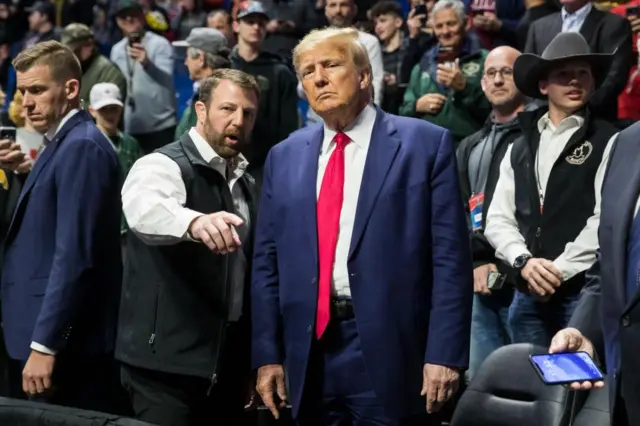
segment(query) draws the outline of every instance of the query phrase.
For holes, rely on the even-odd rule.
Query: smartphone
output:
[[[548,385],[557,385],[588,381],[593,382],[603,380],[605,376],[587,352],[574,352],[572,353],[544,354],[530,355],[530,362],[544,383]]]
[[[139,33],[130,33],[128,37],[129,46],[132,46],[133,44],[137,44],[141,43],[142,35]]]
[[[628,6],[630,7],[626,7],[626,16],[631,16],[640,17],[640,6]]]
[[[426,5],[424,4],[420,4],[415,7],[415,11],[414,15],[428,15],[428,11]]]
[[[4,126],[0,127],[0,140],[8,140],[15,141],[16,139],[16,132],[17,132],[15,127],[9,127]]]
[[[488,276],[487,287],[490,290],[498,290],[502,289],[503,286],[506,279],[506,275],[501,274],[498,272],[489,272]]]

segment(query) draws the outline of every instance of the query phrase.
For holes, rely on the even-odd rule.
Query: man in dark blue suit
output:
[[[119,169],[116,153],[106,137],[99,131],[88,114],[79,108],[80,64],[71,51],[54,40],[41,43],[20,53],[13,62],[17,75],[17,89],[23,93],[27,118],[36,130],[45,135],[45,145],[26,179],[7,233],[2,278],[2,319],[6,346],[10,357],[23,363],[22,388],[30,397],[52,403],[110,412],[118,374],[112,362],[121,279]],[[21,154],[3,152],[0,158],[2,168],[17,169],[25,162]]]
[[[617,426],[630,426],[638,424],[640,416],[640,371],[636,357],[640,351],[640,253],[640,166],[640,124],[635,124],[612,138],[604,154],[608,162],[607,170],[603,181],[601,204],[595,208],[600,215],[599,236],[600,249],[598,259],[588,273],[588,280],[568,328],[560,331],[552,341],[550,352],[587,351],[594,357],[597,352],[605,361],[610,400],[611,424]],[[572,389],[585,390],[604,386],[604,382],[571,384]]]
[[[461,372],[468,363],[471,303],[473,291],[470,247],[458,184],[455,155],[449,132],[426,122],[387,114],[372,104],[371,66],[355,30],[331,28],[310,33],[294,50],[294,63],[311,107],[325,122],[299,131],[271,150],[266,163],[263,190],[256,230],[252,284],[253,361],[258,370],[257,390],[276,417],[286,398],[283,364],[286,364],[293,414],[300,425],[438,425],[436,412],[456,392]]]

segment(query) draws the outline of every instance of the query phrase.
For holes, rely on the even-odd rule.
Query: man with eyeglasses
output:
[[[500,347],[510,343],[510,334],[507,321],[509,307],[513,297],[514,278],[508,274],[510,268],[498,261],[495,256],[495,250],[484,236],[483,232],[487,210],[495,189],[499,174],[500,164],[509,145],[522,134],[517,115],[525,109],[526,98],[518,91],[513,80],[513,64],[521,52],[507,46],[502,46],[491,51],[486,57],[481,84],[483,90],[493,109],[482,129],[462,140],[457,152],[459,177],[463,198],[467,210],[474,266],[474,290],[470,358],[468,377],[469,381],[488,355]]]
[[[603,155],[608,142],[617,130],[611,123],[594,117],[587,106],[590,97],[606,80],[613,58],[612,54],[593,54],[583,36],[575,31],[558,34],[541,55],[521,54],[513,64],[514,85],[527,97],[548,100],[548,106],[519,114],[518,118],[523,134],[508,148],[500,167],[500,173],[486,218],[485,237],[496,250],[496,256],[516,270],[516,290],[509,312],[509,325],[514,343],[531,343],[548,347],[554,334],[567,325],[585,284],[585,272],[595,263],[598,246],[598,228],[600,217],[600,190],[606,165]]]

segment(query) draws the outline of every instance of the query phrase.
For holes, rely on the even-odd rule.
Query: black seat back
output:
[[[566,426],[568,422],[567,400],[569,391],[561,386],[548,386],[542,382],[530,364],[529,354],[546,353],[547,349],[527,344],[513,344],[498,349],[487,358],[471,382],[459,401],[450,424],[452,426]]]
[[[5,426],[114,426],[153,426],[151,424],[117,416],[93,411],[88,411],[66,407],[5,398],[0,398],[0,425]]]
[[[587,395],[583,405],[580,409],[576,409],[577,414],[575,416],[574,421],[572,426],[611,426],[609,399],[609,389],[605,387],[605,388],[588,391],[584,391]]]

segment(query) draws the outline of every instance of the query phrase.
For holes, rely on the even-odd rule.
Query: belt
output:
[[[354,314],[353,305],[352,299],[331,299],[331,305],[330,303],[331,313],[331,319],[338,321],[344,321],[349,320],[354,318]]]

